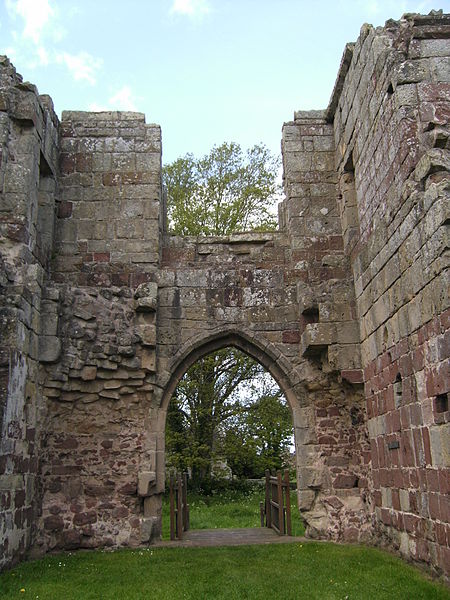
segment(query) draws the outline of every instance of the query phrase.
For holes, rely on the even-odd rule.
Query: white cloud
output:
[[[24,38],[32,40],[35,44],[39,44],[44,31],[49,22],[55,14],[54,9],[50,5],[49,0],[6,0],[6,7],[9,13],[12,18],[21,17],[24,21],[24,26],[22,34]]]
[[[2,51],[12,58],[28,66],[28,68],[45,67],[52,64],[60,64],[65,66],[76,81],[86,81],[92,85],[96,83],[98,71],[102,64],[102,60],[91,55],[87,52],[81,51],[75,54],[58,49],[58,45],[67,33],[62,23],[58,6],[54,0],[5,0],[7,11],[12,21],[20,23],[16,30],[11,27],[11,33],[14,43],[14,50],[10,48]],[[64,14],[65,19],[70,14],[70,10]],[[22,30],[20,22],[23,26]]]
[[[132,111],[137,111],[136,100],[130,86],[125,85],[108,98],[106,105],[99,104],[94,102],[89,105],[89,110],[96,112],[115,110]]]
[[[118,110],[133,111],[137,111],[135,103],[133,99],[133,95],[130,86],[125,85],[113,96],[107,101],[110,105]]]
[[[75,55],[64,52],[56,58],[57,62],[66,66],[76,81],[86,81],[92,85],[96,84],[96,76],[98,69],[100,69],[103,61],[101,59],[94,57],[88,53],[83,51]]]
[[[209,0],[173,0],[173,3],[169,13],[173,14],[177,14],[187,16],[192,18],[201,17],[207,14],[212,10],[208,1]]]
[[[88,105],[88,110],[92,112],[103,112],[111,110],[110,108],[104,105],[99,104],[95,102],[93,102]]]

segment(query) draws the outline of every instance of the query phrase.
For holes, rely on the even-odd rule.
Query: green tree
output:
[[[245,383],[247,394],[251,394],[264,371],[261,365],[235,348],[225,348],[200,359],[188,370],[181,380],[171,401],[167,421],[166,445],[169,457],[168,464],[180,469],[191,468],[194,485],[200,487],[210,479],[212,462],[217,449],[215,448],[219,426],[242,411],[241,386]]]
[[[213,148],[209,154],[198,160],[190,153],[163,168],[163,179],[167,194],[167,207],[169,230],[176,235],[196,235],[200,236],[221,235],[250,230],[275,230],[277,223],[272,208],[276,200],[279,189],[277,178],[280,162],[279,158],[274,157],[264,145],[255,145],[244,154],[239,144],[231,142]]]

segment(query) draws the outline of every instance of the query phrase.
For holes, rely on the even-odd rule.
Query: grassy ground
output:
[[[102,552],[81,552],[56,556],[49,556],[42,560],[23,564],[13,570],[0,575],[0,599],[5,600],[24,598],[43,600],[141,600],[151,598],[162,600],[195,599],[260,600],[271,598],[279,600],[317,599],[324,600],[426,600],[449,600],[450,594],[446,588],[425,578],[420,572],[387,553],[371,548],[310,542],[279,545],[218,548],[160,548],[130,551]]]
[[[190,509],[190,519],[191,529],[237,528],[244,527],[260,527],[260,512],[259,503],[264,500],[264,488],[254,489],[248,491],[228,490],[209,496],[191,493],[188,494],[188,501]],[[291,492],[291,508],[292,534],[296,536],[304,535],[304,528],[296,503],[296,493]],[[169,501],[167,496],[163,504],[163,538],[168,540],[170,536]]]

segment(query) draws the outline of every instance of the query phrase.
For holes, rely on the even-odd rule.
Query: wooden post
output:
[[[285,532],[285,528],[283,510],[283,488],[281,471],[277,471],[277,494],[278,500],[277,498],[278,504],[278,527],[280,535],[283,535]]]
[[[272,526],[271,511],[271,498],[270,471],[266,469],[265,474],[266,481],[265,484],[265,497],[266,519],[266,526],[270,528]]]
[[[180,472],[177,475],[177,538],[181,540],[183,535],[183,518],[182,495],[182,478]]]
[[[176,533],[175,520],[175,510],[174,487],[174,476],[171,472],[170,477],[169,497],[170,499],[170,539],[174,541]]]
[[[285,470],[284,474],[285,490],[286,512],[286,529],[285,533],[289,536],[293,535],[292,534],[291,519],[291,514],[290,491],[290,486],[289,471]]]
[[[187,503],[187,472],[183,473],[182,490],[183,517],[183,525],[184,531],[189,530],[189,507]]]

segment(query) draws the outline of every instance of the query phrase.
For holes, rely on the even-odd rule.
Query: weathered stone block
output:
[[[154,347],[156,344],[156,326],[151,324],[139,325],[138,332],[141,338],[142,344],[145,346],[150,346]]]
[[[301,354],[305,356],[309,353],[326,348],[327,346],[336,342],[336,326],[331,323],[315,323],[311,324],[307,324],[304,332],[301,337]]]
[[[62,347],[61,340],[55,336],[50,336],[44,335],[39,337],[39,358],[40,362],[45,363],[50,363],[55,362],[59,359],[61,352]]]
[[[151,488],[155,485],[156,481],[156,471],[141,471],[138,475],[138,495],[142,497],[150,496],[151,492]]]

